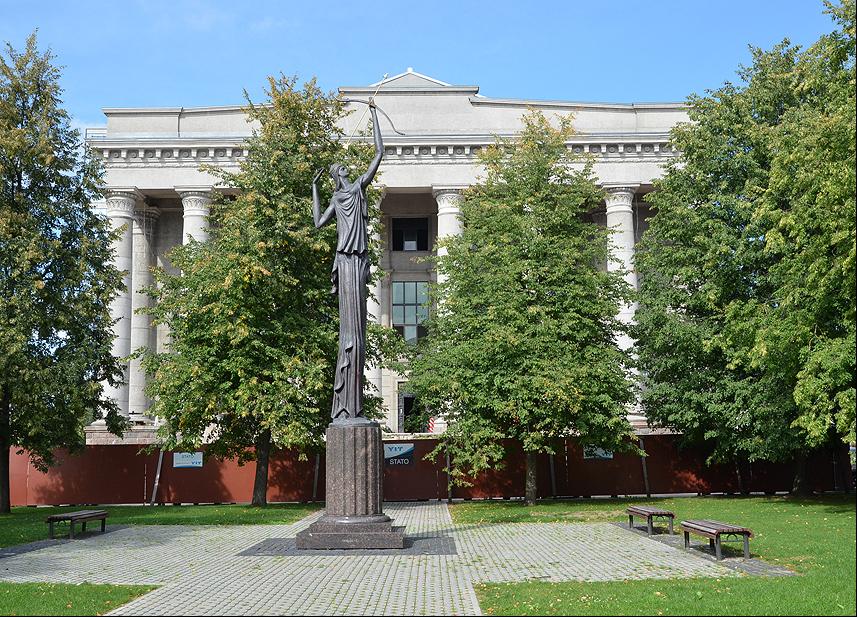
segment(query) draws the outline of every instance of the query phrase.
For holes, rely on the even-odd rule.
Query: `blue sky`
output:
[[[281,72],[306,78],[316,75],[325,90],[344,85],[365,85],[410,68],[452,84],[478,85],[482,94],[490,97],[621,102],[682,101],[688,95],[734,80],[739,63],[749,63],[748,44],[768,48],[785,37],[804,47],[834,28],[820,0],[647,0],[569,0],[554,2],[393,1],[387,2],[256,2],[187,0],[46,2],[0,0],[0,39],[20,48],[29,32],[38,27],[40,47],[51,47],[63,69],[66,108],[80,125],[103,125],[102,107],[198,106],[242,103],[243,88],[259,101],[267,75]]]

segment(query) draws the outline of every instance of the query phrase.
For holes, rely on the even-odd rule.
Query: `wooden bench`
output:
[[[730,536],[735,537],[742,536],[744,549],[744,559],[750,559],[749,540],[753,535],[750,529],[716,521],[708,520],[690,520],[681,522],[681,526],[684,533],[684,545],[687,550],[690,544],[689,537],[690,533],[703,536],[709,538],[709,544],[715,550],[716,558],[722,561],[721,541],[721,537],[726,536]]]
[[[49,531],[51,540],[55,537],[54,530],[55,523],[66,521],[70,522],[70,529],[69,538],[74,539],[75,523],[81,523],[82,532],[86,532],[86,527],[87,521],[96,520],[101,520],[101,532],[104,533],[106,529],[106,523],[107,511],[101,510],[86,510],[74,512],[58,514],[47,517],[46,521],[49,525]]]
[[[668,522],[670,535],[674,534],[673,525],[675,515],[672,511],[646,506],[632,506],[627,508],[629,520],[629,528],[633,529],[633,522],[634,516],[645,517],[647,521],[648,536],[653,534],[653,518],[667,518]]]

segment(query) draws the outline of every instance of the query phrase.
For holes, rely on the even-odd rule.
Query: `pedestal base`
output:
[[[326,436],[326,515],[296,536],[297,549],[404,549],[404,527],[394,527],[390,518],[383,514],[383,448],[379,423],[361,418],[333,422],[328,428]]]
[[[386,521],[365,521],[341,522],[335,517],[329,517],[325,516],[308,528],[298,533],[296,539],[296,548],[301,549],[403,549],[405,540],[404,527],[392,526],[392,520],[385,516]],[[370,520],[377,517],[365,517]]]

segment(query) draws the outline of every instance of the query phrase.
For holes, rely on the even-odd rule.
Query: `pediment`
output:
[[[371,84],[372,87],[377,86],[400,88],[437,88],[450,87],[450,84],[420,73],[414,71],[411,67],[405,72],[387,78],[379,82]]]

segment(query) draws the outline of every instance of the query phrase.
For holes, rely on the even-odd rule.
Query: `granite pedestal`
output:
[[[404,527],[393,526],[393,521],[383,513],[383,448],[380,425],[363,417],[330,423],[327,430],[326,461],[326,511],[324,516],[296,536],[297,549],[402,549],[405,545]]]

